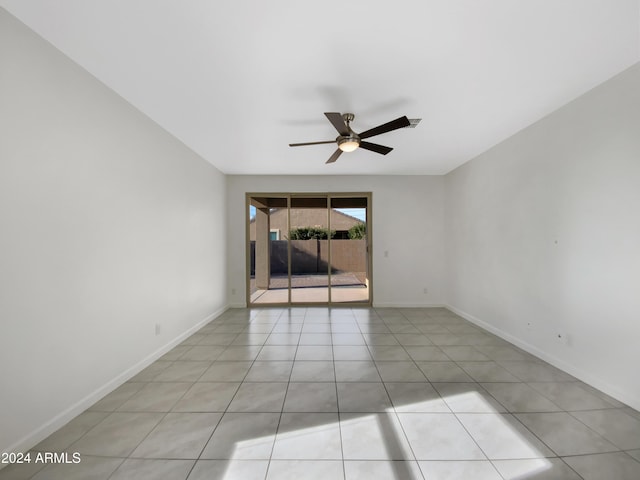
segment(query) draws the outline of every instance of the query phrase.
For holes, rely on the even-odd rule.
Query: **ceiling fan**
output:
[[[368,150],[384,155],[388,154],[393,148],[369,142],[362,140],[378,135],[392,131],[397,129],[416,125],[405,116],[401,117],[358,134],[352,130],[350,124],[354,120],[355,115],[351,113],[328,112],[324,114],[340,134],[335,140],[289,144],[290,147],[323,144],[337,143],[338,148],[325,163],[332,163],[336,161],[343,152],[351,152],[355,150],[359,147]]]

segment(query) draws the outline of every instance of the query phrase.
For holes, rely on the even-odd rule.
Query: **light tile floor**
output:
[[[640,413],[443,309],[293,308],[281,309],[229,310],[35,447],[34,452],[80,452],[82,461],[76,465],[13,465],[0,471],[0,479],[63,479],[262,480],[303,479],[486,480],[547,479],[640,480]]]

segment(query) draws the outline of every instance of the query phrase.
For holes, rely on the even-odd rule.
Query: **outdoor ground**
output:
[[[351,272],[347,273],[337,273],[331,275],[331,286],[352,286],[357,287],[366,285],[366,276],[364,272]],[[328,275],[292,275],[291,279],[293,288],[328,287]],[[288,277],[285,275],[275,275],[271,277],[269,289],[286,289],[288,286]],[[250,281],[250,289],[252,295],[257,291],[254,276]]]

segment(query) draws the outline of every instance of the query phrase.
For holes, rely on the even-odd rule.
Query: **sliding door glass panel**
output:
[[[288,247],[287,239],[288,223],[287,197],[251,197],[249,203],[250,277],[249,281],[250,295],[250,304],[285,304],[289,302]]]
[[[247,272],[248,305],[335,304],[371,304],[370,221],[370,195],[325,194],[247,194],[248,219]]]
[[[367,235],[367,198],[345,197],[332,197],[330,201],[330,220],[331,228],[335,233],[330,243],[331,275],[331,303],[369,303],[369,293]]]
[[[328,245],[330,234],[328,212],[328,200],[326,196],[291,196],[290,225],[288,237],[290,241],[291,257],[291,302],[308,304],[319,303],[327,303],[329,299],[329,274]]]

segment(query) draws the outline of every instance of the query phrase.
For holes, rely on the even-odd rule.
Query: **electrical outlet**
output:
[[[526,326],[527,330],[531,330],[533,329],[533,325],[532,322],[527,322]]]
[[[386,249],[384,252],[384,257],[387,258],[388,258],[389,254],[389,253]]]
[[[426,286],[423,290],[424,295],[425,294],[428,294],[428,289]]]
[[[160,335],[161,331],[161,325],[158,323],[156,323],[155,326],[155,334],[156,336]]]
[[[234,288],[231,289],[231,294],[234,295],[236,295],[236,289]]]

